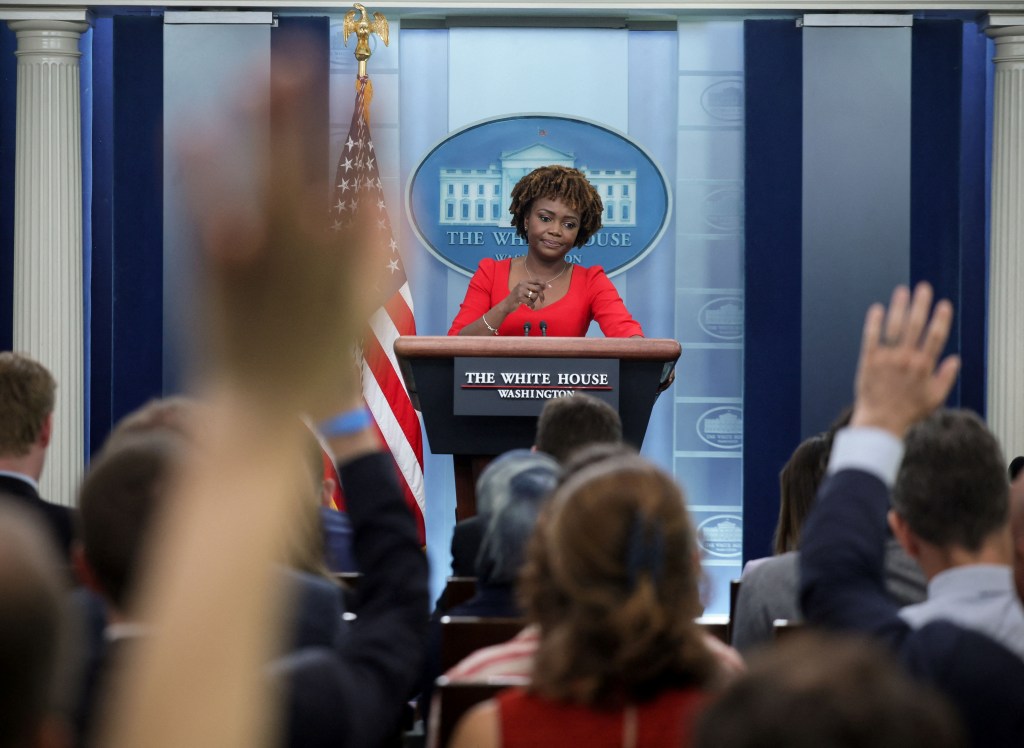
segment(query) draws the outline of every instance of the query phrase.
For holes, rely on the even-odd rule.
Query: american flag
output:
[[[381,261],[385,266],[383,296],[387,301],[372,315],[363,339],[362,354],[362,382],[363,394],[381,435],[392,452],[408,504],[417,520],[421,543],[425,539],[423,513],[424,509],[423,450],[420,422],[400,373],[392,345],[399,336],[416,334],[412,296],[387,211],[373,143],[368,124],[368,104],[373,92],[367,77],[358,78],[355,106],[348,137],[342,148],[338,164],[333,197],[334,229],[340,231],[352,223],[358,213],[367,230],[357,235],[374,242]]]

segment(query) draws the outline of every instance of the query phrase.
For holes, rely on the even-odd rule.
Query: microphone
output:
[[[546,321],[542,320],[541,320],[539,324],[542,337],[543,336],[547,336],[547,325]]]
[[[526,323],[525,321],[523,328],[524,332],[524,336],[529,336],[531,328],[531,323],[527,321]]]

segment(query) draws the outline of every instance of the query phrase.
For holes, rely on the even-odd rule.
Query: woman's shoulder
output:
[[[476,273],[488,277],[494,277],[500,274],[507,275],[510,271],[512,259],[508,258],[501,260],[497,260],[490,257],[484,257],[479,261]]]
[[[578,266],[578,269],[583,271],[584,278],[589,286],[610,284],[610,281],[602,265],[593,265],[585,267]]]

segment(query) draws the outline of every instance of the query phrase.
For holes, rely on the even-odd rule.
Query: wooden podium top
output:
[[[615,358],[625,360],[672,361],[679,359],[681,347],[678,341],[671,339],[649,338],[600,338],[517,336],[404,336],[395,341],[394,350],[399,359],[474,356],[511,357]]]

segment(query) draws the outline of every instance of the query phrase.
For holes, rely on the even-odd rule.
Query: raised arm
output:
[[[273,565],[283,558],[296,524],[295,488],[303,479],[304,451],[297,411],[321,420],[358,402],[358,380],[351,353],[357,332],[373,303],[367,292],[376,284],[363,243],[327,232],[326,185],[308,181],[301,168],[311,142],[304,124],[314,120],[306,97],[313,69],[294,48],[286,65],[275,65],[269,88],[233,110],[231,120],[219,128],[197,129],[189,145],[188,170],[204,265],[204,316],[196,333],[204,342],[200,387],[213,405],[200,454],[181,476],[146,577],[138,615],[153,626],[154,635],[140,641],[110,711],[103,744],[116,747],[255,746],[271,744],[278,715],[264,676],[265,663],[280,648],[286,600]],[[350,445],[349,459],[374,450],[377,446],[366,436]]]
[[[808,622],[871,632],[897,646],[908,630],[885,591],[883,579],[884,548],[889,495],[902,455],[902,440],[908,429],[943,403],[955,379],[960,360],[954,355],[937,364],[950,329],[953,308],[944,300],[931,313],[932,291],[924,282],[915,289],[912,299],[906,287],[895,289],[888,310],[877,304],[870,308],[866,317],[855,387],[855,404],[850,428],[839,431],[832,453],[828,473],[801,539],[801,603]]]

